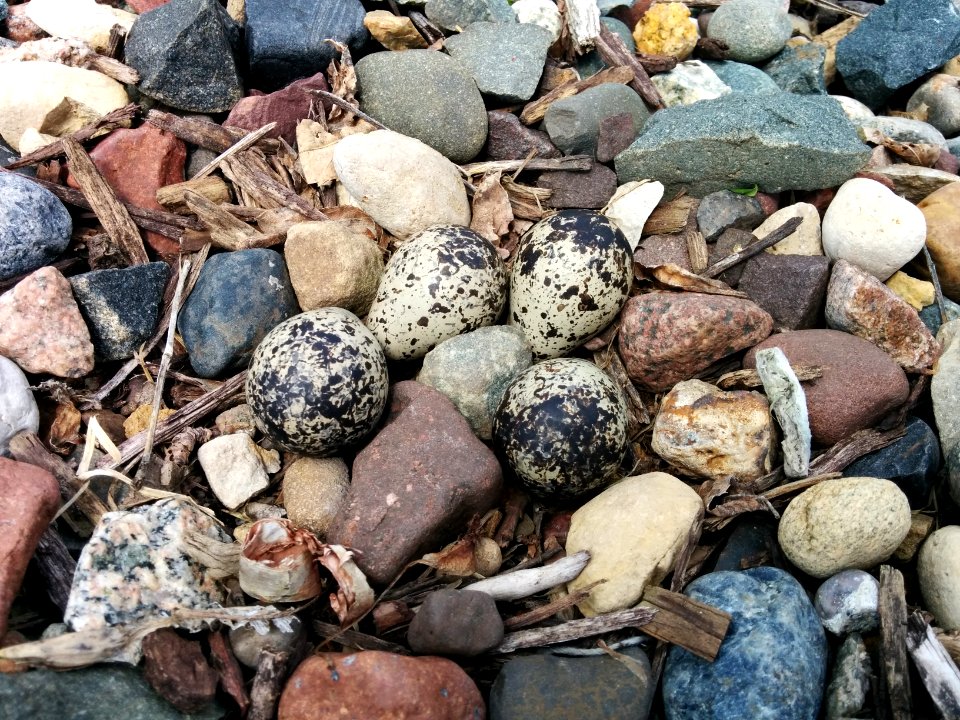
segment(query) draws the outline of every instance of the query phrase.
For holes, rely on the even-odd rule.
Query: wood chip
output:
[[[880,619],[881,643],[880,653],[881,663],[880,673],[881,700],[889,710],[889,717],[893,720],[910,720],[912,716],[912,699],[909,678],[907,636],[907,622],[908,618],[903,576],[901,572],[888,565],[881,565],[880,572],[879,610]]]
[[[179,213],[187,213],[191,211],[184,196],[186,191],[190,191],[215,204],[229,203],[231,199],[229,188],[222,178],[214,176],[209,176],[202,178],[194,178],[186,181],[165,186],[158,189],[156,195],[157,202],[169,211]]]

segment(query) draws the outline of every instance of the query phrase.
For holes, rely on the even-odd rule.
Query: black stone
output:
[[[493,648],[502,641],[504,633],[503,623],[492,597],[484,593],[465,590],[442,589],[432,592],[427,597],[409,626],[407,638],[411,648],[415,653],[430,655],[475,656]]]
[[[707,242],[714,242],[726,229],[733,228],[751,231],[762,223],[765,217],[762,207],[757,199],[727,190],[707,194],[700,202],[697,212],[698,227]]]
[[[738,288],[773,317],[776,329],[789,330],[809,329],[816,325],[824,305],[830,272],[830,260],[823,256],[783,255],[761,252],[743,265]]]
[[[749,513],[734,521],[735,526],[717,559],[714,571],[740,571],[751,567],[770,566],[784,568],[785,562],[777,538],[777,520],[772,516],[759,513]]]

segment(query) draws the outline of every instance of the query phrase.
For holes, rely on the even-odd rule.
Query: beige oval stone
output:
[[[327,458],[301,457],[289,466],[284,474],[283,487],[283,503],[290,521],[323,537],[343,504],[350,486],[349,471],[345,462],[339,458]]]
[[[773,213],[757,228],[752,232],[755,236],[762,239],[792,218],[801,218],[801,224],[794,232],[783,240],[765,251],[772,254],[820,256],[824,255],[821,239],[821,221],[819,213],[812,204],[800,202],[780,209]]]
[[[591,560],[581,574],[567,586],[570,593],[601,579],[607,581],[594,588],[587,599],[577,606],[585,616],[592,616],[633,606],[639,602],[645,586],[659,583],[673,568],[676,557],[686,541],[691,528],[703,512],[702,500],[693,489],[672,475],[660,471],[619,480],[573,513],[565,551],[570,554],[585,550],[591,554]]]
[[[889,558],[908,534],[911,524],[910,506],[906,497],[896,484],[888,480],[869,477],[847,477],[822,482],[798,495],[788,506],[779,523],[778,538],[782,549],[792,563],[812,577],[825,578],[845,569],[867,569]]]
[[[934,614],[937,625],[945,630],[960,630],[960,526],[945,526],[933,533],[924,544],[919,555],[917,570],[922,594],[928,610]]]
[[[51,36],[62,38],[75,38],[85,42],[98,52],[103,52],[108,48],[112,25],[119,25],[128,32],[138,17],[134,14],[90,0],[31,0],[26,6],[26,16]]]

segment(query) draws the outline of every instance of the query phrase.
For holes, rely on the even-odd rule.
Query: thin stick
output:
[[[460,166],[461,173],[468,176],[479,175],[494,171],[509,172],[526,170],[535,171],[550,171],[554,170],[577,171],[589,171],[593,166],[592,157],[585,155],[573,155],[560,158],[534,158],[519,160],[485,161]]]
[[[330,92],[316,89],[309,91],[318,95],[344,110],[358,117],[379,129],[384,130],[389,128],[384,125],[348,102],[342,98]]]
[[[785,239],[797,229],[802,222],[802,218],[796,217],[789,219],[763,238],[728,256],[707,268],[701,275],[707,278],[715,278],[727,270]]]
[[[658,89],[652,82],[645,69],[633,53],[626,46],[623,40],[606,26],[600,23],[600,35],[595,40],[596,48],[604,62],[611,66],[627,66],[634,72],[634,78],[629,84],[641,97],[648,105],[656,109],[661,109],[665,106]]]
[[[508,634],[498,646],[489,652],[493,654],[507,654],[526,648],[539,647],[577,640],[588,637],[631,627],[641,628],[653,618],[658,611],[651,607],[637,607],[609,613],[594,617],[575,620],[557,626],[520,631]]]
[[[927,267],[931,277],[931,281],[934,286],[936,299],[942,324],[948,322],[942,289],[935,263],[926,244],[924,244],[923,251]]]
[[[594,588],[607,581],[604,579],[600,579],[569,594],[564,595],[548,603],[527,612],[507,618],[504,622],[504,628],[508,630],[515,630],[535,624],[551,617],[563,610],[574,606],[586,599]]]
[[[272,122],[252,132],[219,155],[197,172],[190,180],[196,180],[205,177],[217,169],[223,160],[237,153],[250,147],[277,127],[277,122]]]

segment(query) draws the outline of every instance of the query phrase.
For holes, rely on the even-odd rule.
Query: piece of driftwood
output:
[[[145,118],[146,122],[173,134],[188,143],[199,146],[217,153],[222,153],[247,133],[236,133],[210,121],[193,118],[187,118],[154,109],[149,110]]]
[[[262,650],[258,656],[257,669],[250,691],[250,707],[246,720],[271,720],[275,717],[280,694],[283,688],[289,657],[288,653]]]
[[[572,155],[567,157],[555,158],[534,158],[523,160],[510,160],[478,162],[460,166],[461,172],[468,177],[485,174],[489,172],[514,172],[526,170],[535,171],[551,171],[555,170],[576,171],[588,171],[592,168],[594,163],[590,156],[582,155]]]
[[[705,277],[714,278],[731,268],[752,257],[783,240],[796,231],[802,222],[801,218],[795,217],[789,219],[767,235],[744,248],[727,256],[718,262],[710,266],[702,273]]]
[[[594,353],[594,363],[599,367],[621,388],[627,401],[628,421],[628,436],[634,437],[650,424],[651,418],[641,395],[629,377],[625,366],[614,342]]]
[[[685,195],[657,206],[649,216],[642,230],[642,235],[676,234],[686,229],[691,219],[695,219],[695,211],[699,204],[699,200],[690,196]]]
[[[688,257],[690,261],[692,273],[698,274],[707,268],[709,254],[707,245],[703,235],[699,231],[693,230],[687,230],[684,234],[686,242]]]
[[[220,676],[220,684],[223,689],[236,703],[240,710],[241,716],[245,715],[250,703],[246,690],[241,668],[225,637],[225,631],[209,632],[208,637],[211,665],[216,669]]]
[[[745,369],[726,373],[718,379],[717,386],[726,390],[733,388],[755,388],[763,386],[757,371],[753,369]],[[823,367],[816,365],[799,364],[791,366],[799,381],[808,381],[823,377]]]
[[[810,474],[820,474],[832,472],[840,472],[855,461],[864,455],[887,446],[903,436],[905,432],[903,428],[898,428],[885,432],[880,432],[870,429],[859,431],[832,446],[810,463]]]
[[[515,600],[539,593],[570,581],[577,577],[590,560],[590,554],[584,550],[542,567],[503,573],[467,586],[472,591],[483,592],[500,601]]]
[[[187,190],[184,194],[187,205],[209,229],[209,242],[218,247],[232,251],[268,247],[282,243],[286,234],[274,235],[265,235],[236,217],[221,206],[194,192]]]
[[[528,103],[523,109],[519,117],[522,123],[530,125],[542,120],[551,104],[561,99],[573,96],[585,90],[607,83],[629,84],[634,78],[634,72],[630,67],[616,66],[607,68],[584,80],[562,85],[552,90],[547,94]]]
[[[655,587],[646,587],[642,597],[643,602],[642,607],[648,606],[656,611],[649,621],[643,625],[642,631],[660,640],[677,645],[700,657],[710,661],[714,660],[726,635],[731,619],[730,615],[711,606],[694,600],[682,594]]]
[[[600,21],[600,13],[596,0],[565,0],[565,11],[563,15],[570,37],[574,51],[579,54],[593,47],[602,32],[602,25]]]
[[[880,572],[879,608],[881,637],[880,660],[880,681],[882,692],[881,700],[888,711],[888,716],[893,720],[910,720],[912,713],[911,691],[909,679],[907,633],[907,622],[908,618],[903,576],[901,572],[888,565],[881,565]]]
[[[610,67],[625,66],[632,70],[634,78],[627,84],[637,92],[649,106],[655,109],[661,109],[665,106],[659,91],[653,83],[643,66],[633,53],[626,46],[622,38],[601,23],[600,32],[595,41],[596,48],[604,62]]]
[[[912,560],[928,536],[934,531],[936,522],[934,517],[920,513],[913,513],[911,517],[911,526],[906,537],[894,552],[894,559],[905,563]]]
[[[171,212],[188,213],[190,209],[184,196],[187,191],[193,192],[209,201],[217,204],[230,202],[231,197],[229,188],[222,178],[215,176],[209,176],[201,178],[193,178],[186,181],[165,186],[158,189],[156,195],[157,202]]]
[[[493,654],[508,654],[522,649],[542,647],[572,641],[632,627],[646,631],[646,626],[657,613],[658,609],[651,607],[637,607],[571,621],[555,626],[517,631],[506,635],[501,643],[490,651]]]
[[[914,612],[908,617],[906,637],[907,646],[919,675],[931,697],[944,718],[960,718],[960,672],[932,629],[924,619],[920,612]]]
[[[71,588],[76,566],[76,562],[70,554],[61,537],[54,527],[50,525],[41,536],[34,554],[33,559],[43,578],[47,595],[51,601],[61,612],[65,611]]]
[[[201,179],[207,176],[216,170],[225,159],[255,145],[259,140],[276,128],[277,122],[271,122],[255,131],[251,132],[224,151],[199,170],[194,175],[194,179]]]
[[[362,650],[377,650],[404,655],[411,655],[410,650],[404,646],[384,640],[380,638],[357,631],[342,628],[338,625],[316,620],[311,623],[315,631],[328,643],[336,643],[350,648]]]

